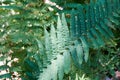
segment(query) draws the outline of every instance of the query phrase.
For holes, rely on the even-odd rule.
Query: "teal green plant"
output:
[[[119,0],[115,0],[113,3],[108,0],[102,1],[104,2],[99,1],[95,3],[91,2],[90,4],[83,5],[76,3],[69,3],[63,6],[63,10],[62,11],[58,11],[55,7],[53,12],[49,11],[48,6],[49,5],[45,5],[40,1],[35,0],[35,2],[26,0],[22,1],[8,2],[7,3],[3,1],[2,4],[10,4],[6,6],[0,6],[0,15],[3,19],[0,20],[0,26],[1,24],[0,31],[0,37],[1,35],[0,42],[0,51],[3,55],[0,57],[1,61],[5,61],[6,60],[6,56],[7,52],[13,51],[10,55],[7,55],[12,57],[12,59],[17,58],[19,59],[18,64],[15,62],[12,63],[12,67],[8,66],[7,63],[11,61],[7,60],[5,65],[1,66],[0,65],[0,70],[5,70],[9,69],[10,71],[9,73],[4,75],[0,75],[0,78],[3,79],[7,78],[7,77],[11,79],[12,75],[12,73],[17,71],[17,72],[22,75],[18,76],[24,80],[52,80],[50,79],[57,80],[62,80],[66,77],[63,75],[68,75],[68,77],[72,77],[71,79],[75,80],[75,76],[76,72],[80,70],[87,73],[87,68],[91,69],[91,68],[95,68],[98,64],[96,64],[100,62],[97,62],[99,58],[98,58],[100,54],[96,57],[95,52],[96,54],[96,50],[98,50],[107,46],[116,46],[114,31],[115,30],[120,29],[119,26],[120,12],[119,10],[120,8],[118,3],[120,3]],[[53,14],[57,13],[55,12],[60,13],[56,21],[55,15]],[[69,15],[70,19],[71,20],[65,16]],[[56,24],[52,24],[57,21],[57,27]],[[12,11],[16,13],[15,14],[11,13]],[[91,61],[95,62],[94,65]],[[61,13],[64,13],[61,17]],[[11,68],[3,67],[7,66]],[[111,11],[113,10],[114,12]]]
[[[68,53],[66,53],[66,48],[71,56],[70,58],[70,62],[71,61],[69,65],[73,66],[72,63],[79,69],[81,69],[82,65],[81,64],[85,62],[87,63],[88,60],[90,60],[89,57],[89,49],[92,48],[96,50],[102,48],[106,45],[112,45],[108,43],[112,43],[113,46],[116,46],[116,44],[114,40],[114,36],[112,31],[108,25],[103,20],[107,18],[102,15],[104,12],[100,12],[100,14],[98,15],[95,16],[95,15],[94,11],[97,9],[94,9],[94,3],[92,3],[86,8],[90,7],[90,15],[88,15],[89,12],[84,13],[83,7],[79,6],[79,7],[81,11],[76,13],[75,14],[76,10],[74,8],[71,12],[71,22],[70,29],[67,25],[67,27],[65,31],[63,28],[66,27],[66,26],[63,25],[65,21],[61,21],[63,20],[59,18],[61,17],[58,17],[57,28],[56,30],[54,29],[56,31],[57,41],[57,46],[59,46],[55,48],[57,48],[57,55],[55,56],[60,55],[55,59],[59,65],[57,65],[57,69],[54,70],[56,70],[54,75],[58,74],[58,79],[61,80],[63,79],[63,74],[65,73],[63,67],[64,69],[63,65],[65,61],[64,60],[64,55]],[[49,68],[45,69],[44,73],[40,74],[39,79],[40,80],[52,79],[55,80],[56,78],[57,77],[53,77],[48,74],[46,74],[46,72],[50,73],[51,70],[48,69],[52,69],[49,67],[56,67],[54,63],[54,62],[50,64],[52,65],[47,67]],[[100,22],[96,21],[95,20],[96,16],[97,16],[98,19],[102,16],[103,21]],[[69,37],[71,38],[67,41],[69,42],[63,42]],[[101,6],[101,3],[100,5],[99,2],[95,5]],[[67,37],[64,37],[66,32],[64,31],[68,32],[67,35],[66,33]],[[45,78],[46,77],[42,77],[46,75],[49,75],[49,77]],[[65,43],[70,44],[65,47],[64,44],[67,44]],[[87,17],[83,18],[84,15],[82,14],[86,14],[86,16]],[[90,21],[89,25],[87,25],[88,21]],[[78,35],[78,32],[80,32],[82,33]],[[101,7],[99,11],[103,9]],[[59,62],[60,58],[62,61]],[[87,21],[85,20],[86,18],[87,20]],[[81,22],[80,23],[80,24],[77,23]],[[69,72],[70,71],[66,72],[69,73]],[[62,16],[63,18],[63,13]],[[103,3],[102,5],[104,5]],[[111,22],[110,20],[109,22]],[[108,17],[109,19],[109,16]],[[113,17],[114,19],[114,16]],[[91,18],[88,18],[89,17]],[[83,20],[80,20],[81,19]],[[55,36],[55,33],[54,34]],[[107,41],[109,42],[106,42]]]

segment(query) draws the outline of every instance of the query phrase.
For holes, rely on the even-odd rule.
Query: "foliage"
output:
[[[34,2],[31,0],[23,0],[17,1],[11,0],[9,1],[5,0],[0,2],[1,3],[0,10],[0,38],[0,60],[5,62],[5,65],[0,66],[0,70],[5,70],[8,72],[5,74],[0,76],[0,78],[5,78],[14,79],[15,77],[13,73],[17,71],[20,75],[18,76],[24,80],[51,80],[49,79],[58,80],[69,80],[67,79],[79,80],[77,75],[83,76],[81,79],[85,80],[83,74],[86,73],[86,77],[90,77],[91,79],[96,79],[100,76],[99,73],[106,73],[103,71],[108,71],[115,67],[114,64],[115,62],[118,67],[119,61],[118,57],[119,49],[120,38],[119,37],[119,25],[120,25],[119,21],[120,17],[119,4],[119,0],[115,0],[113,3],[108,0],[98,1],[95,3],[91,1],[91,3],[83,5],[79,4],[81,2],[70,0],[62,1],[64,0],[52,0],[63,8],[63,10],[59,10],[56,6],[50,6],[55,10],[51,11],[49,8],[49,5],[45,5],[42,0],[34,0]],[[56,19],[56,12],[60,14]],[[18,61],[14,61],[17,57]],[[63,11],[66,14],[61,14]],[[8,55],[10,58],[9,60]],[[99,75],[96,77],[94,76]],[[8,64],[11,63],[11,65]],[[57,26],[56,24],[57,21]],[[107,50],[107,55],[106,53]]]
[[[6,1],[1,1],[0,12],[0,18],[1,16],[0,25],[1,23],[0,32],[0,53],[2,53],[2,55],[1,57],[2,61],[6,61],[4,65],[6,65],[10,67],[10,71],[11,75],[12,73],[17,71],[20,75],[21,73],[20,77],[25,78],[28,80],[32,80],[34,79],[30,77],[34,77],[34,75],[33,74],[37,72],[32,72],[35,70],[38,71],[35,75],[35,76],[40,73],[37,67],[39,65],[36,65],[36,68],[33,66],[31,65],[36,64],[38,64],[39,63],[35,61],[36,56],[40,55],[39,49],[37,44],[36,38],[38,39],[42,39],[43,37],[43,31],[42,31],[45,25],[49,25],[50,23],[54,22],[54,18],[47,20],[47,19],[51,17],[49,16],[55,12],[52,12],[48,13],[49,10],[48,9],[47,5],[40,1],[34,0],[34,2],[30,0],[19,1],[15,1],[13,0],[9,1],[5,0]],[[12,60],[6,60],[7,58],[8,55],[11,59]],[[18,60],[18,62],[13,61],[16,57]],[[31,69],[28,69],[29,67],[34,70],[28,71]],[[8,63],[11,63],[11,65],[8,65]],[[32,57],[35,55],[35,58]],[[38,57],[37,59],[39,59]],[[6,75],[5,77],[7,77]],[[44,14],[46,15],[43,15]],[[3,59],[2,58],[3,57]]]
[[[103,10],[103,8],[101,7],[101,5],[106,6],[104,4],[101,4],[99,5],[99,4],[96,4],[96,5],[92,3],[91,3],[91,5],[87,6],[87,10],[86,10],[86,7],[84,8],[86,12],[86,14],[84,12],[82,12],[83,7],[82,6],[79,6],[80,9],[80,11],[78,11],[78,14],[74,13],[77,12],[77,11],[74,10],[73,8],[72,13],[71,13],[71,23],[70,23],[71,25],[70,25],[70,31],[65,30],[66,31],[70,33],[68,36],[70,35],[70,37],[71,39],[68,40],[69,42],[67,42],[70,45],[66,46],[70,52],[69,54],[71,54],[71,58],[72,58],[73,62],[76,67],[84,71],[83,72],[90,74],[92,71],[94,75],[96,71],[98,72],[99,75],[99,70],[100,72],[102,71],[100,70],[102,67],[105,67],[102,64],[104,64],[104,61],[101,62],[101,60],[103,57],[101,57],[101,59],[99,58],[99,56],[101,52],[101,50],[98,49],[102,49],[103,48],[104,49],[104,46],[113,46],[114,47],[116,46],[116,43],[113,41],[114,40],[114,35],[113,35],[113,32],[111,31],[110,26],[107,25],[104,21],[106,20],[106,17],[108,18],[110,18],[110,21],[108,20],[107,21],[109,21],[110,23],[112,23],[111,20],[114,19],[115,16],[113,15],[113,18],[111,18],[111,16],[109,16],[109,14],[106,13],[107,12],[107,8],[104,8],[105,9],[105,11]],[[51,74],[57,75],[58,74],[58,79],[62,80],[63,77],[63,73],[65,73],[63,72],[63,68],[65,68],[62,66],[63,65],[63,63],[62,64],[59,61],[61,61],[61,60],[59,60],[59,58],[58,57],[56,61],[60,64],[57,66],[58,69],[56,69],[56,65],[52,65],[52,64],[54,64],[54,63],[51,63],[51,66],[48,66],[47,69],[45,69],[44,73],[40,74],[39,80],[47,80],[47,79],[53,79],[53,80],[56,80],[56,77],[52,77]],[[62,40],[63,38],[66,40],[66,38],[64,38],[64,35],[62,35],[64,32],[64,25],[61,25],[61,22],[63,24],[64,21],[63,22],[59,20],[59,18],[58,19],[57,29],[60,29],[60,30],[56,30],[56,34],[57,34],[57,40],[58,40],[58,51],[57,53],[60,54],[62,53],[63,55],[62,56],[63,56],[62,60],[64,60],[64,50],[65,49],[64,46],[62,45],[65,44],[64,40]],[[95,62],[92,55],[91,59],[89,59],[89,63],[87,61],[88,60],[88,56],[89,56],[89,50],[91,47],[93,50],[99,50],[98,52],[97,51],[94,52],[99,53],[99,55],[96,55],[94,53],[95,57],[97,57],[97,59],[95,59]],[[95,5],[95,9],[97,5],[98,7],[100,7],[100,9],[99,12],[100,14],[99,15],[95,15],[95,13],[93,12],[92,11],[95,11],[93,10],[94,8],[93,5]],[[55,69],[56,71],[55,71],[56,73],[55,74],[54,73],[48,74],[47,73],[50,73],[51,70],[51,67],[55,67]],[[109,61],[107,60],[106,61],[108,61],[108,62],[105,62],[106,65],[105,66],[108,66],[111,61],[111,59],[108,57]],[[99,66],[98,65],[101,66],[98,68],[98,70],[96,69],[96,71],[94,71],[93,69]],[[87,72],[87,70],[91,69],[91,66],[92,66],[92,68],[94,68],[90,71],[90,73]],[[86,70],[86,68],[85,67],[86,65],[89,64],[89,66],[88,69]],[[88,21],[91,21],[89,23],[84,21],[86,21],[85,19],[87,19]],[[114,66],[115,64],[112,65],[113,67],[111,68],[112,69],[112,68],[115,68],[115,66]],[[93,79],[97,79],[97,77],[93,78],[93,76],[91,76]],[[89,12],[87,10],[89,10],[89,9],[92,10],[92,11]],[[116,23],[113,23],[114,25],[118,25]],[[49,77],[46,78],[44,76],[49,76]],[[87,17],[84,17],[84,15],[87,15]],[[101,20],[104,20],[100,22],[99,20],[101,19]],[[87,43],[92,43],[92,44],[87,44]],[[84,63],[84,61],[87,62],[87,64],[86,63]],[[80,20],[80,22],[76,22]],[[59,69],[61,70],[59,73]],[[84,63],[83,65],[80,64]],[[59,35],[61,38],[59,38]],[[74,80],[75,78],[72,78]],[[119,20],[116,21],[118,22]],[[103,13],[102,11],[104,11]],[[105,15],[103,16],[103,14]],[[80,17],[80,19],[78,19]],[[81,21],[80,19],[82,19]],[[83,43],[81,44],[81,42]],[[93,64],[92,62],[94,62]],[[102,63],[101,65],[100,63]],[[105,70],[107,70],[107,68]],[[60,76],[59,74],[61,74]],[[98,79],[100,79],[99,77]],[[117,4],[114,4],[117,5]],[[62,15],[63,18],[63,15]],[[111,14],[111,12],[110,13]],[[62,68],[62,70],[61,69]]]

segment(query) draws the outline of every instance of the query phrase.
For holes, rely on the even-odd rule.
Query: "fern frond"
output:
[[[63,39],[64,35],[63,37],[64,31],[63,33],[64,29],[65,28],[63,28],[61,20],[59,16],[58,15],[57,28],[57,43],[59,51],[58,52],[62,51],[63,49],[64,51],[64,39],[63,41],[64,37]]]
[[[46,55],[46,56],[48,60],[46,61],[50,61],[52,58],[52,52],[51,47],[52,49],[52,44],[50,36],[47,30],[45,29],[44,28],[45,36],[45,51],[46,51],[44,55]]]
[[[66,47],[67,46],[70,39],[69,38],[70,35],[67,23],[64,12],[62,15],[62,20],[61,18],[63,29],[63,36],[64,40],[65,44],[64,42],[64,47]]]
[[[51,40],[52,52],[53,56],[55,57],[57,53],[57,47],[58,49],[57,44],[57,37],[55,28],[52,24],[51,26],[51,30],[50,35]]]
[[[40,80],[52,80],[50,79],[56,80],[58,76],[58,79],[61,80],[62,80],[65,72],[67,74],[70,70],[71,61],[70,60],[70,52],[65,49],[68,49],[69,45],[68,46],[69,41],[69,37],[68,39],[69,35],[68,27],[67,25],[64,14],[63,13],[62,18],[61,20],[59,16],[58,17],[57,29],[55,29],[55,28],[52,24],[51,28],[50,37],[49,36],[49,33],[45,31],[46,37],[47,40],[45,40],[46,42],[44,43],[48,42],[47,46],[51,45],[52,49],[52,57],[50,61],[51,61],[51,64],[46,66],[48,67],[45,69],[44,67],[43,72],[43,73],[40,74],[39,79]],[[54,70],[54,72],[50,73],[52,72],[50,72],[52,68],[56,68]],[[46,78],[45,76],[48,74],[48,75]],[[45,54],[48,55],[50,54]],[[48,39],[49,37],[50,39]],[[51,44],[50,42],[51,40]],[[63,55],[60,55],[61,54]],[[64,65],[65,64],[67,65]]]
[[[63,80],[64,73],[66,72],[64,71],[65,67],[68,67],[64,65],[65,64],[64,62],[67,62],[63,60],[66,58],[65,56],[62,55],[57,55],[57,57],[56,60],[53,60],[51,61],[51,65],[48,65],[47,69],[45,69],[43,70],[43,73],[41,73],[38,80],[51,80],[52,79],[52,80],[56,80],[57,78],[58,77],[59,80]],[[66,53],[65,53],[66,54]],[[67,64],[68,64],[68,63]],[[69,65],[68,65],[69,66]],[[52,70],[52,71],[51,71]],[[58,75],[58,76],[57,76]]]

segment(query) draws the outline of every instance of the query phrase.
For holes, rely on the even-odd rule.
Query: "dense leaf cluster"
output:
[[[113,74],[113,70],[115,66],[119,66],[119,55],[117,55],[120,51],[119,45],[120,43],[120,35],[118,34],[120,30],[119,25],[120,27],[120,1],[118,0],[110,1],[112,0],[103,0],[101,1],[99,0],[96,2],[92,0],[84,3],[91,3],[83,5],[79,4],[85,2],[82,0],[81,2],[70,0],[51,0],[64,9],[60,11],[57,7],[44,4],[42,0],[4,0],[0,2],[0,57],[0,61],[4,62],[0,67],[0,71],[5,71],[5,74],[0,74],[0,79],[17,79],[16,77],[22,78],[22,80],[38,80],[36,79],[43,80],[66,80],[70,79],[75,80],[84,79],[84,75],[81,74],[87,73],[88,78],[100,80],[100,73],[104,74],[106,70]],[[56,19],[56,14],[61,14]],[[15,71],[20,75],[14,75]],[[52,12],[50,8],[54,9]],[[78,77],[82,75],[82,78]]]

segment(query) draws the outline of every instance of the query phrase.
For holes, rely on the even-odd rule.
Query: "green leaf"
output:
[[[120,24],[119,20],[115,19],[112,17],[110,17],[110,21],[116,25],[118,26],[119,24],[120,26]]]
[[[56,57],[57,51],[58,47],[57,49],[57,37],[56,33],[55,28],[52,24],[51,27],[50,36],[51,40],[52,52],[53,56]]]
[[[0,8],[11,9],[17,9],[20,10],[18,9],[22,10],[22,8],[17,6],[0,6]]]
[[[7,70],[7,68],[10,68],[6,65],[0,65],[0,71],[5,70]]]
[[[102,28],[113,38],[114,37],[113,33],[109,27],[105,25],[106,24],[101,21],[100,23]]]
[[[64,72],[63,67],[59,67],[61,68],[58,68],[58,76],[59,80],[63,80],[64,74]]]
[[[80,25],[79,24],[80,28],[80,35],[83,34],[85,34],[87,30],[87,28],[85,24],[85,16],[83,6],[80,6],[78,7],[79,9],[78,17],[79,15],[78,19],[79,17],[79,21],[78,21]],[[76,17],[76,16],[75,15],[75,17]],[[78,31],[79,31],[79,30],[78,29]]]
[[[36,79],[31,72],[26,72],[26,76],[30,79],[28,80],[36,80]]]
[[[39,52],[42,54],[46,53],[44,52],[44,48],[42,42],[40,40],[36,39],[39,49]]]
[[[57,59],[57,60],[52,61],[51,69],[53,69],[51,75],[51,76],[53,80],[57,80],[58,76],[57,77],[58,73],[57,75],[58,71],[58,66],[62,66],[60,65],[62,64],[56,63],[64,59],[61,58],[62,56],[58,58]],[[53,68],[54,66],[54,70]],[[50,69],[50,71],[51,71],[51,70]]]
[[[41,72],[43,68],[42,64],[42,60],[40,58],[40,54],[36,54],[35,53],[34,58],[36,61],[39,67],[39,68]]]
[[[63,64],[64,68],[64,71],[67,75],[69,71],[70,71],[71,67],[71,59],[70,52],[67,50],[65,50],[64,54],[63,52],[64,60],[64,66]]]
[[[78,60],[79,64],[81,65],[83,61],[83,55],[84,57],[83,49],[81,45],[82,44],[78,44],[76,47],[76,49]]]
[[[57,27],[57,42],[58,40],[57,45],[59,50],[57,51],[60,52],[64,49],[64,40],[63,35],[64,37],[63,32],[64,31],[63,28],[62,23],[60,17],[61,16],[58,16]]]
[[[21,66],[16,66],[18,67],[10,67],[10,71],[13,72],[19,72],[23,70],[19,67]]]
[[[85,36],[81,36],[80,38],[81,40],[84,53],[84,59],[86,63],[88,61],[89,53],[89,47],[84,37]]]
[[[82,35],[82,31],[83,31],[81,27],[82,27],[81,23],[81,19],[79,14],[78,13],[75,17],[75,23],[76,33],[76,37],[78,37]]]
[[[26,70],[31,72],[34,71],[32,72],[39,70],[39,68],[37,64],[29,59],[25,59],[24,62],[24,63]]]
[[[5,78],[3,79],[9,78],[10,79],[11,78],[11,74],[9,73],[4,74],[0,75],[0,79]]]
[[[0,61],[4,61],[7,57],[5,56],[1,56],[0,59]]]
[[[43,73],[41,73],[38,80],[52,80],[50,79],[54,80],[57,80],[57,76],[58,74],[58,79],[61,80],[63,80],[64,73],[63,68],[64,70],[63,64],[64,66],[64,59],[63,55],[57,55],[57,58],[56,59],[51,61],[51,65],[48,65],[46,69],[43,70]],[[53,68],[54,68],[54,69],[53,70]],[[51,70],[52,70],[52,71],[51,72]]]
[[[47,52],[43,55],[48,59],[49,62],[52,58],[52,49],[51,51],[52,45],[49,33],[48,32],[45,28],[44,30],[45,38],[45,50]]]
[[[70,46],[70,50],[72,58],[73,61],[76,67],[80,68],[80,64],[78,63],[78,59],[76,51],[76,48],[74,46]]]
[[[8,4],[10,4],[14,2],[14,0],[5,0],[1,3]]]
[[[120,18],[120,15],[118,13],[114,12],[113,11],[113,16],[116,18]]]
[[[76,34],[75,21],[75,10],[73,9],[71,13],[71,18],[70,22],[71,20],[70,25],[70,34],[71,38],[73,38],[77,35]]]
[[[64,64],[64,57],[63,59],[62,55],[58,56],[59,57],[58,61],[59,59],[58,63],[59,67],[58,65],[58,78],[59,80],[63,80],[64,74],[64,66],[63,68]]]
[[[45,29],[44,28],[45,34],[45,47],[46,53],[50,53],[51,51],[51,41],[50,36],[47,30]]]
[[[101,34],[105,39],[108,43],[108,39],[109,41],[112,45],[117,45],[115,44],[117,43],[112,40],[110,35],[101,27],[97,25],[96,24],[96,28]]]
[[[112,23],[112,22],[107,19],[104,19],[104,23],[105,22],[107,26],[115,30],[116,28],[115,27]]]
[[[96,40],[92,33],[90,31],[86,34],[89,34],[87,36],[91,41],[93,45],[94,48],[98,49],[99,45]]]
[[[110,39],[110,37],[106,31],[98,25],[96,25],[96,30],[98,30],[105,38]]]
[[[70,34],[69,36],[69,31],[67,23],[65,18],[65,14],[63,12],[62,16],[62,20],[61,18],[63,29],[63,33],[64,37],[62,38],[64,38],[65,46],[68,45],[69,38]]]
[[[101,45],[99,46],[103,46],[104,44],[104,42],[102,38],[101,34],[100,34],[93,28],[91,28],[91,32],[93,33],[96,38],[97,42]]]

